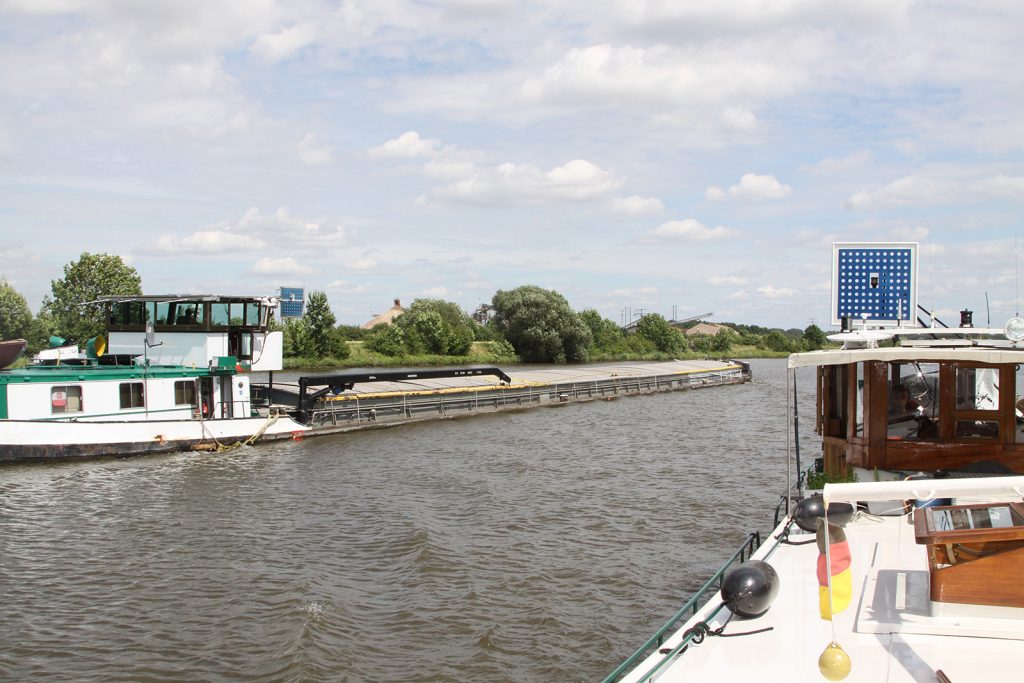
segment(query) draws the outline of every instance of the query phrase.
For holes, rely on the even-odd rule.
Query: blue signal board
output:
[[[832,324],[839,325],[843,317],[849,317],[856,321],[864,320],[870,325],[891,326],[916,319],[917,293],[917,243],[882,244],[878,243],[835,243],[833,247],[833,279]]]
[[[293,288],[281,287],[280,294],[281,318],[302,318],[304,311],[304,288]]]

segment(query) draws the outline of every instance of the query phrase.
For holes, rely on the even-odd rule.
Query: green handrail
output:
[[[711,578],[657,631],[632,655],[628,658],[601,682],[604,683],[614,683],[639,662],[650,654],[651,650],[662,645],[668,632],[673,630],[681,622],[695,615],[701,604],[701,600],[714,585],[716,591],[720,589],[724,574],[738,559],[742,564],[761,545],[760,532],[755,531],[748,534],[747,538],[739,548]],[[683,643],[668,654],[666,658],[675,654],[690,638],[686,638]],[[654,673],[653,669],[642,678],[646,678]]]

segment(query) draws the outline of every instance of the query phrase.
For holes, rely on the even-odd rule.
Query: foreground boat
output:
[[[824,483],[823,496],[807,491],[797,448],[787,456],[786,489],[769,536],[753,531],[723,569],[632,656],[607,677],[606,681],[816,681],[1019,681],[1024,663],[1024,504],[1024,420],[1016,405],[1018,370],[1024,363],[1024,320],[1013,319],[1004,330],[938,327],[850,329],[829,338],[844,343],[841,350],[793,354],[788,363],[793,389],[799,368],[813,369],[817,394],[816,425],[823,451],[808,476]]]
[[[919,508],[910,516],[874,516],[861,513],[843,527],[850,551],[850,606],[829,620],[820,619],[818,560],[820,555],[814,532],[803,531],[789,518],[779,525],[740,569],[765,563],[778,574],[777,595],[762,615],[746,619],[736,616],[718,594],[692,615],[686,613],[651,643],[651,654],[635,656],[606,680],[639,681],[701,681],[724,680],[791,681],[837,680],[864,681],[1019,681],[1024,654],[1024,605],[1020,580],[1024,559],[1024,517],[1019,503],[985,503],[982,510],[1006,510],[1007,527],[952,528],[943,535],[927,527],[946,511],[965,510],[964,506]],[[831,503],[946,498],[958,503],[979,498],[1000,501],[1019,500],[1024,492],[1024,477],[825,485],[825,495]],[[958,573],[974,589],[967,598],[945,586],[945,573]],[[965,548],[953,565],[939,562],[947,540]],[[845,662],[820,661],[836,642],[849,659]],[[983,555],[976,558],[967,554],[973,550]]]

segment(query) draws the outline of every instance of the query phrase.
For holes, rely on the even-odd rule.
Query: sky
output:
[[[1000,326],[1019,310],[1020,217],[1024,198],[1024,70],[1020,67],[1024,4],[1016,0],[715,0],[638,0],[515,2],[508,0],[297,0],[0,0],[0,273],[37,309],[64,266],[85,252],[118,254],[139,272],[145,293],[275,294],[281,286],[325,291],[339,323],[362,324],[400,299],[441,298],[471,311],[499,291],[530,284],[559,291],[575,310],[594,309],[619,324],[646,312],[678,319],[710,313],[711,319],[786,328],[829,325],[833,241],[919,243],[919,301],[944,317],[969,307],[978,322]]]

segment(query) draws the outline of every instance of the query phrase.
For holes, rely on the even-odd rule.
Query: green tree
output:
[[[658,313],[644,315],[637,323],[636,334],[650,341],[658,351],[666,353],[676,353],[684,348],[685,342],[680,332],[671,326],[665,318]]]
[[[406,350],[404,331],[396,325],[388,323],[376,326],[371,330],[364,343],[367,349],[385,355],[394,357],[404,355]]]
[[[578,314],[583,323],[589,328],[592,336],[592,348],[604,351],[610,351],[623,344],[625,336],[617,323],[602,317],[595,309],[586,309]]]
[[[365,339],[368,334],[368,331],[357,325],[343,325],[345,324],[336,326],[336,329],[341,336],[346,340],[361,341]]]
[[[31,312],[24,297],[8,283],[6,279],[0,278],[0,340],[23,338],[27,340],[31,337],[33,319]]]
[[[52,335],[56,334],[55,322],[50,314],[45,310],[41,310],[39,314],[35,317],[30,328],[29,335],[25,338],[29,341],[28,348],[28,352],[35,353],[49,347],[49,340]]]
[[[332,312],[325,291],[314,291],[309,294],[306,305],[306,310],[302,320],[305,323],[309,353],[320,358],[346,358],[349,354],[349,350],[340,334],[335,328],[336,318]]]
[[[693,336],[691,339],[691,344],[694,351],[705,354],[710,354],[712,350],[712,337],[707,335],[698,334]]]
[[[403,331],[407,348],[414,353],[424,352],[441,355],[463,356],[468,354],[475,336],[474,322],[457,304],[435,299],[417,299],[393,322]]]
[[[724,354],[729,353],[733,345],[738,338],[736,334],[727,328],[723,328],[715,335],[711,338],[711,350]]]
[[[284,355],[288,357],[309,357],[314,355],[315,351],[310,343],[310,339],[308,331],[308,326],[304,320],[300,318],[289,318],[284,322],[283,329],[283,339]]]
[[[102,333],[106,330],[105,311],[102,306],[84,304],[97,301],[101,296],[142,294],[141,278],[134,268],[124,263],[120,256],[102,253],[93,255],[85,251],[79,259],[64,266],[63,278],[51,281],[52,298],[44,299],[42,310],[51,316],[57,333],[68,339],[83,344],[90,338]]]
[[[586,362],[592,338],[589,328],[570,307],[567,300],[558,292],[531,285],[524,285],[512,290],[499,290],[491,300],[496,313],[491,323],[512,345],[524,362]]]
[[[803,331],[803,340],[805,347],[809,350],[816,350],[824,348],[827,343],[827,338],[824,332],[815,324],[811,324]]]
[[[770,350],[778,352],[792,352],[792,344],[790,340],[781,330],[773,329],[763,336],[763,344]]]

